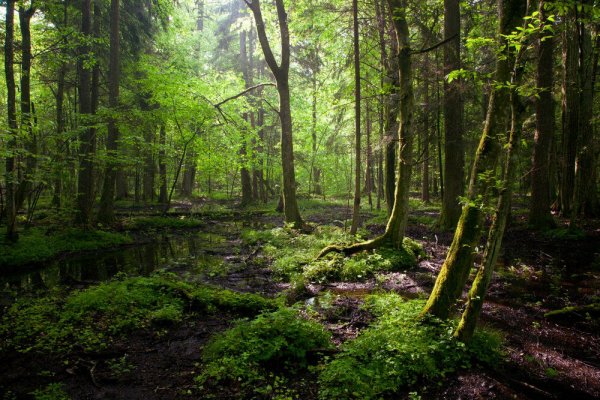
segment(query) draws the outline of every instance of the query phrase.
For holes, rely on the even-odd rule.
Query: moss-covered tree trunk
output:
[[[502,141],[506,136],[510,114],[510,100],[508,87],[498,85],[491,92],[485,124],[473,163],[466,203],[463,208],[449,251],[422,314],[430,314],[443,319],[448,317],[457,300],[461,295],[473,264],[476,248],[481,236],[483,225],[483,207],[487,204],[489,195],[495,183],[495,173]],[[498,54],[495,75],[496,83],[510,82],[514,57],[504,35],[509,34],[520,25],[525,14],[526,3],[520,0],[499,0],[499,18],[500,22],[498,39],[501,49]]]
[[[412,75],[410,40],[408,25],[406,18],[406,0],[387,0],[392,12],[392,18],[398,41],[398,63],[400,106],[400,116],[398,136],[399,140],[399,149],[397,181],[395,187],[394,204],[384,233],[374,239],[344,247],[334,245],[324,248],[316,258],[320,258],[331,252],[341,253],[348,255],[362,251],[386,246],[398,248],[402,247],[408,218],[408,207],[413,158],[413,121],[414,97]]]
[[[510,95],[511,101],[511,127],[508,144],[501,187],[496,209],[491,226],[489,229],[482,264],[478,270],[474,281],[467,298],[467,304],[455,333],[456,338],[466,343],[472,338],[483,304],[501,249],[504,233],[510,213],[513,183],[518,163],[518,147],[521,135],[521,128],[517,113],[518,104],[517,93],[513,90]],[[514,71],[511,82],[513,87],[516,83],[517,75]],[[515,64],[515,69],[519,68],[517,64],[519,58],[518,54]]]

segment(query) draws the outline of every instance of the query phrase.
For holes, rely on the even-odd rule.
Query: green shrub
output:
[[[479,337],[475,340],[475,352],[452,337],[455,323],[432,320],[425,322],[418,320],[418,316],[424,305],[424,300],[406,301],[396,294],[370,295],[366,300],[366,306],[378,317],[377,322],[363,332],[354,340],[346,343],[339,354],[322,371],[319,378],[321,386],[320,395],[322,399],[374,399],[389,396],[422,380],[432,380],[441,378],[457,369],[470,367],[473,357],[483,357],[486,362],[492,358],[491,354],[498,354],[496,343],[492,343],[489,335],[486,340]]]
[[[242,391],[249,390],[257,393],[265,390],[269,382],[275,375],[268,370],[277,367],[290,371],[307,366],[306,356],[308,351],[327,348],[331,346],[329,333],[318,323],[306,320],[299,316],[296,310],[289,308],[283,308],[274,312],[264,313],[253,320],[241,320],[233,327],[207,344],[203,351],[204,370],[196,379],[200,385],[214,385],[225,382],[242,384]]]

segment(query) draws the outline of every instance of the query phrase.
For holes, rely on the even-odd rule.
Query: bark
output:
[[[552,95],[553,89],[553,65],[554,61],[553,52],[554,44],[552,38],[544,38],[550,34],[544,30],[540,35],[537,51],[536,85],[538,90],[538,96],[536,100],[536,127],[534,141],[531,180],[531,199],[529,213],[529,224],[538,229],[545,229],[555,225],[550,208],[551,197],[549,176],[550,152],[554,130],[554,103]],[[540,18],[544,26],[548,26],[544,6],[545,2],[541,0],[539,6]]]
[[[24,141],[26,153],[25,166],[24,174],[18,185],[15,201],[15,206],[17,211],[21,209],[26,198],[31,193],[35,179],[35,173],[37,166],[37,138],[34,132],[33,126],[31,92],[31,66],[32,62],[31,37],[30,23],[35,11],[34,1],[29,8],[19,6],[19,17],[21,36],[21,77],[20,81],[21,97],[20,101],[21,117],[21,122],[20,127]]]
[[[17,211],[15,199],[16,195],[16,161],[15,156],[17,143],[16,139],[18,132],[18,128],[16,108],[16,88],[14,74],[14,20],[15,0],[8,0],[6,7],[6,28],[4,50],[5,75],[7,90],[7,111],[8,129],[9,135],[7,143],[7,148],[9,152],[6,158],[6,170],[5,174],[6,186],[6,209],[7,227],[6,236],[9,241],[16,241],[18,238],[16,222],[16,215]]]
[[[359,32],[358,13],[358,0],[353,0],[352,4],[353,10],[353,38],[354,60],[354,73],[355,89],[354,93],[355,107],[355,172],[354,195],[352,218],[352,222],[350,230],[351,235],[356,234],[360,221],[360,208],[361,192],[360,188],[362,163],[361,165],[361,91],[360,64]]]
[[[422,177],[421,198],[424,203],[429,203],[430,199],[429,184],[429,145],[430,141],[429,139],[431,126],[430,115],[429,85],[429,81],[428,77],[424,77],[424,114],[422,135],[423,135],[423,154]],[[426,63],[428,63],[429,59],[426,55]]]
[[[494,177],[501,145],[500,138],[505,138],[509,117],[510,101],[508,89],[504,87],[495,87],[491,94],[485,123],[480,141],[474,158],[467,197],[468,203],[464,206],[448,253],[422,314],[429,314],[445,320],[449,315],[457,300],[461,295],[474,261],[475,248],[479,242],[483,226],[483,214],[482,207],[486,205],[495,181]],[[514,56],[506,44],[506,39],[502,36],[511,32],[521,25],[522,19],[525,14],[525,4],[520,0],[499,0],[499,43],[502,49],[497,58],[495,77],[496,82],[510,82],[512,67],[514,63]]]
[[[92,97],[91,93],[92,75],[89,69],[84,66],[86,58],[90,56],[90,49],[88,44],[82,44],[79,50],[78,68],[79,72],[78,91],[80,122],[80,128],[81,132],[79,136],[80,145],[79,150],[79,163],[77,197],[77,205],[76,222],[85,226],[90,225],[93,200],[93,193],[94,189],[93,176],[94,131],[85,125],[90,123],[90,117],[92,113]],[[91,0],[81,0],[81,34],[85,37],[91,36]]]
[[[259,40],[266,61],[276,80],[279,97],[279,113],[281,125],[281,150],[283,181],[283,197],[285,221],[294,227],[303,228],[304,224],[300,215],[296,198],[296,186],[294,164],[293,142],[289,84],[290,46],[290,39],[286,11],[282,0],[276,0],[276,6],[280,32],[281,46],[281,62],[278,64],[273,53],[267,36],[259,0],[246,1],[254,16]]]
[[[510,213],[513,183],[518,163],[518,154],[517,150],[520,138],[520,129],[517,118],[516,92],[511,92],[511,130],[508,144],[501,191],[492,224],[489,230],[483,257],[483,262],[477,273],[467,298],[467,304],[463,313],[455,334],[458,339],[466,343],[470,341],[475,331],[476,325],[482,309],[486,293],[492,278],[494,269],[500,254],[503,236]]]
[[[166,205],[168,200],[167,195],[167,178],[166,155],[166,129],[163,123],[160,128],[159,139],[159,150],[158,154],[159,174],[159,198],[158,200],[161,205]]]
[[[99,212],[98,217],[99,221],[104,223],[111,224],[114,220],[114,202],[117,170],[118,166],[116,159],[118,148],[119,132],[116,119],[113,115],[108,122],[108,131],[106,147],[107,153],[107,162],[106,166]],[[117,111],[119,103],[120,61],[120,12],[119,10],[120,0],[111,0],[110,21],[110,49],[109,72],[109,106],[113,112]]]
[[[577,151],[575,162],[575,184],[573,196],[573,219],[581,216],[594,217],[598,215],[598,201],[596,181],[596,158],[597,151],[595,147],[593,130],[591,121],[593,116],[593,64],[593,50],[591,33],[587,21],[592,17],[587,9],[583,8],[582,13],[577,20],[578,56],[578,70],[577,77],[579,104],[580,113],[577,119],[578,128]],[[588,0],[582,3],[588,6],[592,3]]]
[[[399,68],[397,57],[391,56],[389,61],[385,63],[386,75],[386,87],[389,87],[390,92],[385,108],[385,120],[384,124],[385,138],[385,156],[384,163],[385,197],[389,216],[393,209],[394,203],[397,161],[399,123],[398,118],[400,110],[400,85],[398,72]],[[398,54],[398,41],[395,32],[392,32],[392,51],[394,55]]]
[[[253,201],[253,195],[252,180],[248,166],[249,163],[247,153],[248,142],[246,137],[242,137],[241,143],[239,151],[241,166],[240,172],[242,193],[241,204],[243,206],[250,205]],[[252,83],[251,72],[249,71],[248,54],[246,41],[247,32],[244,30],[240,32],[240,64],[241,66],[246,88],[252,87]],[[250,122],[250,118],[249,113],[244,113],[243,118],[248,125]],[[247,132],[243,131],[242,135],[247,136]]]
[[[311,118],[312,116],[311,125],[312,153],[312,171],[313,189],[315,195],[322,195],[321,178],[321,171],[319,167],[315,165],[316,161],[317,153],[317,84],[316,71],[313,70],[312,83],[312,111]]]
[[[444,83],[444,125],[445,133],[444,152],[445,156],[444,171],[444,185],[445,191],[442,200],[442,208],[440,218],[440,227],[451,231],[456,225],[461,213],[461,207],[458,200],[464,193],[464,149],[462,137],[463,133],[463,105],[460,80],[456,79],[450,82],[445,78]],[[455,37],[443,46],[444,58],[444,76],[447,76],[450,72],[461,68],[460,43],[460,9],[459,0],[444,0],[444,41]]]
[[[65,112],[64,108],[65,92],[65,84],[67,69],[67,63],[62,61],[58,74],[56,96],[56,133],[58,138],[61,138],[66,129]],[[57,208],[60,208],[62,204],[63,182],[63,177],[64,159],[63,154],[60,150],[57,155],[57,161],[54,170],[54,191],[52,201],[52,205]],[[63,11],[63,26],[68,26],[68,6],[65,1]],[[68,140],[60,141],[59,142],[64,149],[68,149]],[[62,44],[67,45],[66,35]]]

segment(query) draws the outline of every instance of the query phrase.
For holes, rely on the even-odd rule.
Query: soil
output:
[[[420,389],[418,394],[424,399],[600,399],[600,323],[595,316],[574,313],[558,319],[544,318],[545,312],[567,306],[588,304],[600,298],[600,221],[586,221],[585,237],[577,239],[553,239],[525,228],[522,222],[515,220],[505,235],[504,255],[497,268],[481,318],[481,323],[499,330],[505,335],[505,362],[495,366],[480,366],[472,370],[459,372],[443,381]],[[0,398],[33,398],[32,392],[52,382],[62,381],[73,399],[160,399],[203,398],[207,393],[199,392],[193,378],[201,371],[200,349],[211,337],[227,328],[237,316],[220,313],[189,318],[158,333],[140,331],[101,354],[74,354],[65,359],[36,354],[3,354],[0,366]],[[436,231],[426,225],[412,224],[408,230],[408,235],[422,242],[428,256],[413,270],[393,273],[363,282],[340,282],[323,285],[309,285],[307,292],[298,299],[320,311],[320,318],[331,332],[336,346],[355,337],[371,322],[371,316],[361,308],[364,296],[376,290],[393,290],[409,298],[428,295],[440,269],[452,237],[452,233]],[[210,232],[228,222],[224,241],[213,246],[211,256],[222,258],[227,268],[225,274],[198,278],[210,283],[235,290],[273,296],[289,287],[274,279],[259,248],[243,245],[239,235],[244,216],[241,211],[217,216],[212,214],[200,230]],[[307,374],[289,378],[302,399],[317,399],[316,375]],[[328,224],[348,214],[347,207],[330,206],[306,218],[312,224]],[[261,227],[277,226],[282,224],[278,216],[253,213],[251,222]],[[236,388],[223,387],[212,398],[234,398]],[[327,291],[331,294],[328,307],[318,307],[319,298]],[[384,226],[375,224],[366,227],[373,235],[382,232]],[[175,204],[179,211],[186,212],[193,205]],[[184,274],[187,268],[183,265],[172,270]]]

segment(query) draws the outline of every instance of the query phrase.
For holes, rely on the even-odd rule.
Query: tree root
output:
[[[385,234],[370,240],[353,244],[348,246],[332,245],[325,247],[317,256],[314,260],[318,260],[330,253],[337,253],[345,255],[343,256],[348,256],[367,250],[373,250],[381,247],[389,242],[389,236]]]

